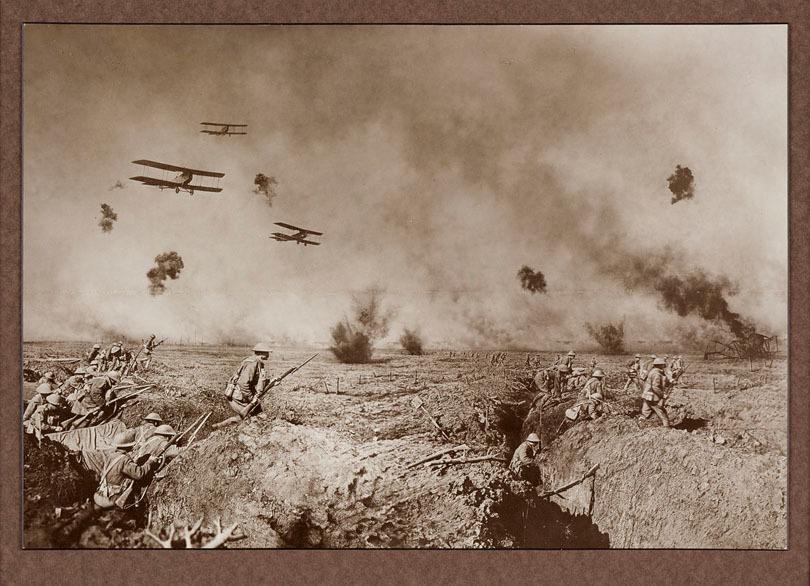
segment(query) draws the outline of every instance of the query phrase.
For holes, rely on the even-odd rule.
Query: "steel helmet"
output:
[[[654,366],[666,366],[666,361],[662,358],[655,358],[652,364]]]
[[[97,370],[95,366],[93,365],[92,365],[88,367],[87,368],[84,374],[87,376],[91,376],[96,374]]]
[[[535,433],[531,433],[525,440],[531,443],[540,443],[540,439]]]
[[[116,382],[120,380],[121,377],[120,372],[114,370],[109,372],[108,371],[107,375],[110,379],[111,378],[116,381]]]
[[[117,448],[130,448],[135,445],[135,435],[134,431],[130,430],[126,430],[118,433],[113,437],[112,445]]]
[[[253,348],[253,353],[265,353],[267,354],[271,353],[271,349],[268,343],[262,342],[258,342]]]
[[[46,397],[46,401],[50,404],[56,406],[62,406],[64,403],[64,399],[57,393],[51,393]]]
[[[99,344],[94,344],[93,347],[95,349],[100,349],[101,347],[101,345]]]
[[[80,366],[75,370],[73,374],[75,375],[78,374],[86,374],[87,372],[86,368],[84,366]]]
[[[639,359],[641,358],[641,355],[639,354],[635,354],[634,358]]]
[[[44,382],[37,387],[36,392],[43,396],[48,395],[55,392],[51,386],[48,382]]]
[[[99,363],[98,359],[95,359],[90,362],[91,365],[98,365]]]
[[[604,373],[599,369],[596,369],[592,374],[593,377],[600,378],[604,377]]]
[[[576,353],[572,350],[570,350],[567,355],[570,356],[576,356]]]
[[[163,421],[161,417],[158,413],[154,412],[152,412],[147,415],[144,418],[145,421],[153,421],[159,423],[163,423]]]
[[[51,371],[49,371],[44,374],[44,379],[49,380],[54,380],[55,376],[53,372]]]
[[[113,345],[110,350],[110,353],[113,354],[119,353],[121,351],[121,347],[116,345]]]
[[[174,436],[176,432],[171,426],[167,424],[162,424],[153,432],[157,435],[161,435],[169,437]]]

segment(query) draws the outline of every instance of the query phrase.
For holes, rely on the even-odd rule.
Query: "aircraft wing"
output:
[[[129,178],[133,180],[139,181],[146,185],[170,188],[180,188],[186,190],[213,192],[221,192],[223,188],[217,188],[204,186],[184,185],[182,183],[164,180],[151,177],[139,176]]]
[[[281,222],[276,222],[275,225],[278,225],[288,229],[306,233],[314,235],[323,235],[322,233],[297,227],[290,224],[285,223]]]
[[[136,176],[129,179],[139,181],[146,185],[167,187],[174,188],[182,186],[180,183],[155,178],[151,177],[141,176]]]
[[[268,238],[272,238],[278,241],[294,241],[295,239],[290,236],[286,234],[280,233],[274,233]]]
[[[224,134],[231,135],[247,135],[247,133],[245,132],[231,132],[229,131]]]
[[[166,164],[148,160],[136,160],[131,163],[165,170],[179,172],[189,171],[196,176],[224,177],[224,173],[219,173],[200,170]]]
[[[247,127],[247,124],[240,124],[220,123],[202,122],[199,124],[204,125],[209,125],[221,127]]]

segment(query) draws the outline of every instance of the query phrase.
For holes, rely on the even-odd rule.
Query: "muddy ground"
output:
[[[623,391],[626,357],[578,355],[576,365],[587,366],[593,357],[606,372],[611,414],[597,420],[559,426],[574,397],[533,412],[532,363],[550,364],[554,353],[436,352],[418,357],[380,350],[370,365],[342,365],[326,350],[264,399],[265,416],[215,432],[210,425],[229,416],[220,391],[248,348],[163,346],[156,352],[151,371],[143,376],[159,385],[125,410],[121,417],[130,427],[154,409],[178,429],[210,410],[213,414],[193,445],[166,468],[164,476],[153,483],[142,506],[128,514],[90,518],[81,504],[92,494],[94,478],[77,466],[59,445],[26,441],[24,458],[25,540],[29,547],[156,547],[144,532],[204,519],[204,528],[237,522],[244,537],[227,547],[456,547],[640,547],[785,548],[786,540],[787,363],[784,357],[768,362],[703,361],[701,356],[684,356],[691,365],[667,403],[674,428],[662,429],[653,421],[636,423],[640,402],[637,390]],[[506,471],[506,461],[524,436],[534,430],[543,438],[540,487],[514,481]],[[49,368],[63,379],[73,365],[39,359],[78,356],[90,345],[71,343],[25,343],[26,368],[41,372]],[[491,456],[489,460],[472,463],[409,466],[435,451],[464,444],[467,457]],[[316,352],[303,349],[276,349],[270,359],[271,374],[278,374]],[[538,494],[577,479],[596,464],[596,474],[558,496],[543,499]],[[31,396],[35,383],[26,382],[23,395]]]

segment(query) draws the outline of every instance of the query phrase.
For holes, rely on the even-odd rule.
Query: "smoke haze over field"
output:
[[[624,323],[625,342],[695,336],[709,323],[739,314],[765,332],[782,334],[787,328],[787,48],[786,26],[390,27],[348,26],[208,27],[26,25],[24,39],[24,339],[90,339],[105,331],[214,342],[236,339],[329,345],[330,327],[340,321],[354,294],[378,283],[396,313],[390,330],[418,329],[432,346],[560,347],[560,341],[594,345],[582,323]],[[224,173],[222,194],[178,194],[126,181],[127,188],[107,190],[118,178],[134,175],[130,161],[142,158]],[[150,295],[143,278],[157,251],[181,251],[183,275],[160,295]],[[684,160],[700,181],[700,197],[674,207],[661,195],[662,181]],[[306,247],[269,240],[276,220],[325,232],[321,247]],[[515,267],[536,258],[553,291],[531,296],[515,284]],[[198,122],[215,118],[249,123],[251,134],[217,142],[198,132]],[[90,224],[102,194],[125,222],[106,235]],[[256,170],[269,165],[284,184],[283,198],[257,197]],[[64,222],[78,228],[70,239],[61,238],[56,227]],[[716,287],[708,300],[691,294],[707,283]]]

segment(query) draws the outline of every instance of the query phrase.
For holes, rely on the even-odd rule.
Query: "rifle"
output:
[[[680,378],[686,371],[690,367],[692,363],[689,363],[679,372],[677,376],[673,378],[672,386],[673,390],[674,388]],[[671,393],[671,390],[669,394],[668,392],[663,398],[662,404],[665,405],[666,401],[669,397]]]
[[[168,338],[164,338],[152,346],[152,350],[153,349],[165,342],[167,339]]]
[[[159,452],[155,456],[156,461],[171,447],[180,441],[183,437],[203,420],[210,416],[210,412],[207,414],[203,414],[188,427],[184,431],[176,433]]]
[[[278,384],[285,378],[301,368],[318,355],[317,352],[299,365],[291,368],[278,377],[264,383],[263,388],[251,401],[246,411],[244,418],[247,418],[256,407],[265,394]]]
[[[68,430],[70,428],[75,428],[80,424],[87,420],[91,416],[96,414],[106,407],[142,393],[150,389],[154,385],[150,385],[128,394],[120,397],[117,397],[101,406],[95,408],[83,415],[76,415],[62,423],[63,430]]]

